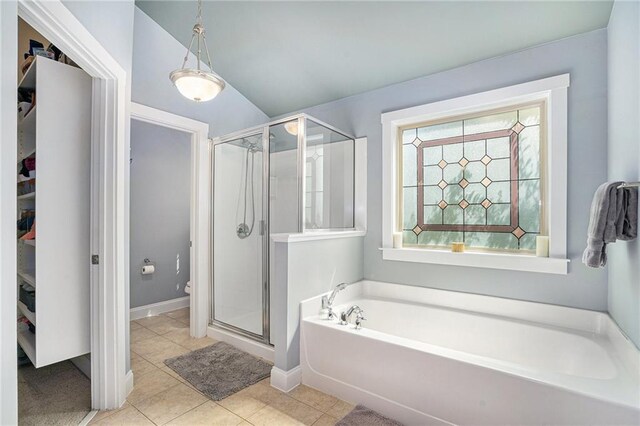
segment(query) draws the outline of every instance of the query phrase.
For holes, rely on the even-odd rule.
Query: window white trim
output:
[[[413,248],[398,249],[390,248],[382,248],[383,258],[387,260],[459,266],[534,272],[560,274],[566,274],[568,259],[547,258],[516,254],[485,252],[473,252],[455,253],[445,250]]]
[[[354,180],[354,226],[356,230],[367,231],[367,149],[367,137],[355,138],[355,157]]]
[[[528,271],[562,274],[567,274],[566,243],[567,178],[567,90],[570,84],[569,73],[543,79],[475,94],[385,113],[381,115],[383,129],[382,158],[383,191],[382,246],[383,259],[391,260]],[[500,253],[455,253],[439,250],[408,248],[404,249],[393,249],[393,233],[397,228],[397,211],[396,206],[398,182],[397,161],[399,128],[421,122],[433,121],[451,116],[472,114],[489,109],[506,107],[534,101],[546,101],[547,176],[545,202],[548,213],[549,258],[539,258],[524,255]]]

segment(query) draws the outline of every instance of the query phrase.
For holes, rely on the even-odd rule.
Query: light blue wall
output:
[[[608,27],[608,103],[609,109],[608,120],[608,176],[610,181],[617,180],[640,181],[640,3],[617,1],[614,5]],[[630,242],[617,242],[608,246],[608,261],[609,291],[608,307],[612,317],[632,340],[640,348],[640,244],[637,239]]]
[[[368,137],[368,232],[364,245],[364,266],[365,278],[369,279],[534,301],[603,311],[607,309],[607,271],[588,269],[579,261],[585,245],[590,203],[593,192],[607,177],[606,168],[607,146],[607,35],[604,29],[557,41],[511,54],[478,62],[462,67],[310,108],[303,111],[356,135]],[[381,209],[382,201],[380,113],[498,88],[556,75],[563,73],[571,73],[571,86],[569,90],[568,235],[569,274],[565,276],[471,268],[384,261],[378,249],[381,245]]]
[[[197,104],[181,96],[169,79],[170,72],[181,67],[187,49],[136,6],[135,12],[132,90],[132,101],[194,119],[208,123],[210,127],[210,136],[217,136],[266,122],[268,117],[234,88],[228,85],[220,95],[210,102]],[[191,32],[191,26],[185,26],[184,31]]]
[[[133,0],[119,1],[90,1],[62,0],[63,3],[71,12],[129,74],[131,70],[133,43],[134,10],[135,6]]]
[[[139,121],[132,120],[131,124],[130,207],[131,212],[130,217],[131,231],[130,236],[130,284],[131,308],[187,296],[184,292],[184,288],[190,276],[189,258],[190,202],[190,171],[191,137],[187,133]],[[141,270],[145,257],[155,262],[156,272],[150,275],[142,275]],[[179,270],[177,266],[177,256],[179,256]]]

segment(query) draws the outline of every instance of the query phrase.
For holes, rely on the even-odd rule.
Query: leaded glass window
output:
[[[542,185],[543,169],[541,162],[543,104],[537,104],[490,112],[433,124],[405,127],[401,132],[402,203],[400,204],[404,245],[444,247],[454,242],[464,242],[467,248],[518,251],[530,251],[535,249],[535,237],[543,231]]]

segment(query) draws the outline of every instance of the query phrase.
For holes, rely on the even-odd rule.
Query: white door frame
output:
[[[208,321],[209,279],[210,240],[210,196],[211,192],[210,183],[209,140],[208,142],[209,124],[136,103],[131,102],[131,119],[140,121],[188,133],[191,135],[190,238],[191,243],[190,254],[190,274],[191,284],[190,307],[190,334],[194,337],[206,337]]]
[[[17,365],[15,344],[17,337],[16,313],[17,288],[15,284],[17,268],[16,221],[17,203],[16,199],[17,129],[17,114],[16,110],[17,94],[17,2],[0,1],[0,49],[3,53],[0,57],[0,352],[0,424],[7,425],[17,424]]]
[[[87,253],[87,267],[91,269],[91,351],[92,405],[93,409],[108,409],[120,407],[126,399],[127,356],[126,341],[129,284],[127,251],[128,247],[128,168],[129,148],[128,131],[127,73],[71,12],[58,0],[11,0],[0,2],[0,19],[2,30],[0,46],[8,48],[3,52],[0,80],[2,99],[0,114],[2,118],[2,142],[0,146],[0,165],[3,176],[1,189],[2,215],[0,234],[2,238],[2,289],[0,302],[2,318],[2,384],[2,408],[0,415],[0,424],[15,424],[17,420],[17,378],[15,346],[16,286],[11,284],[16,276],[16,244],[8,235],[15,235],[15,203],[15,169],[17,136],[15,131],[17,116],[15,105],[17,82],[17,19],[18,15],[68,55],[93,78],[92,114],[91,241],[92,253]],[[90,267],[90,254],[99,254],[100,265]]]

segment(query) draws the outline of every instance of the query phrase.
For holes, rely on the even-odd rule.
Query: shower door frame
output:
[[[270,346],[270,300],[269,265],[269,162],[269,136],[268,126],[258,126],[221,137],[211,139],[211,236],[210,253],[211,251],[210,292],[209,304],[210,308],[210,323],[224,329]],[[262,234],[262,331],[262,335],[257,334],[233,325],[226,323],[215,318],[215,250],[214,246],[215,230],[215,199],[214,195],[215,187],[215,166],[216,146],[234,141],[242,138],[261,135],[263,153],[262,166],[262,217],[259,223],[259,230]]]
[[[355,148],[356,138],[333,126],[304,113],[300,113],[282,118],[249,128],[211,139],[210,159],[211,169],[211,201],[210,205],[211,233],[210,247],[211,259],[209,303],[210,309],[210,324],[262,343],[271,346],[270,337],[270,221],[270,127],[296,120],[298,121],[297,147],[297,162],[298,220],[297,233],[304,233],[305,215],[305,190],[304,181],[306,174],[306,121],[309,120],[354,141],[354,158],[353,227],[344,230],[356,230],[356,215]],[[213,268],[215,268],[214,231],[214,224],[215,216],[213,191],[215,191],[215,146],[250,136],[254,136],[262,134],[263,152],[263,182],[262,204],[263,210],[263,224],[261,228],[263,235],[262,247],[263,299],[263,335],[259,335],[215,319],[215,277]],[[324,231],[328,229],[320,229],[309,232]]]

